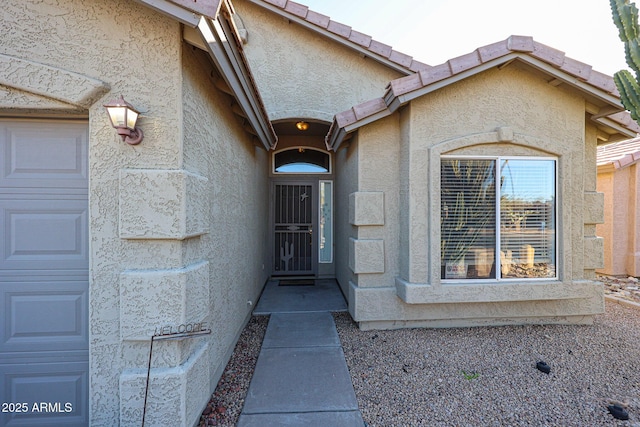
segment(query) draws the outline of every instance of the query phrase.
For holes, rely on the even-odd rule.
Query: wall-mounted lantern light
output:
[[[110,102],[104,105],[109,115],[112,126],[116,129],[118,134],[121,136],[123,141],[131,145],[135,145],[140,143],[144,136],[142,130],[135,126],[140,113],[132,105],[125,101],[121,94],[119,99]]]

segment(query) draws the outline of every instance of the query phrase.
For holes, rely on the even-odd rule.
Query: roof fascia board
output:
[[[275,147],[277,138],[268,118],[261,100],[258,95],[254,97],[255,89],[255,82],[242,53],[235,44],[230,42],[222,44],[227,54],[243,88],[255,119],[255,125],[260,127],[261,132],[264,137],[262,140],[268,150]],[[233,37],[240,46],[242,42],[237,33],[237,29],[233,25],[231,17],[229,15],[229,21],[217,19],[227,37]]]
[[[137,2],[147,6],[163,14],[171,17],[188,26],[193,28],[197,27],[200,20],[200,15],[167,0],[134,0]]]
[[[559,80],[582,91],[586,92],[619,110],[617,112],[625,110],[618,97],[602,90],[598,89],[584,81],[565,72],[564,71],[538,59],[525,54],[526,55],[518,55],[518,59],[525,63],[534,67],[553,76]]]
[[[268,150],[275,146],[277,139],[270,125],[267,118],[262,119],[260,112],[259,103],[249,85],[244,73],[239,64],[236,55],[232,52],[232,48],[227,35],[224,35],[227,39],[223,41],[215,26],[221,22],[211,20],[203,17],[198,27],[211,57],[223,78],[234,94],[240,106],[245,113],[249,122],[256,132],[258,137],[263,145]]]
[[[613,120],[607,117],[593,118],[592,116],[592,120],[598,123],[611,128],[620,134],[629,138],[634,138],[638,136],[637,133],[627,128]]]
[[[301,18],[287,12],[278,7],[259,0],[249,0],[249,2],[272,12],[307,29],[320,34],[336,42],[352,49],[367,57],[369,57],[396,71],[405,75],[410,75],[415,73],[415,72],[392,61],[340,36],[323,29]]]
[[[616,168],[612,162],[607,162],[609,163],[598,165],[597,168],[597,172],[598,174],[603,173],[610,173],[615,172],[617,168]]]

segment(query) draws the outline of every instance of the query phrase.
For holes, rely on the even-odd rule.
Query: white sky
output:
[[[611,75],[627,66],[625,62],[624,48],[612,19],[608,0],[383,0],[296,0],[311,9],[349,26],[422,62],[432,65],[437,65],[449,59],[472,51],[479,47],[505,39],[511,34],[532,36],[534,40],[565,52],[567,56],[590,65],[596,70]]]

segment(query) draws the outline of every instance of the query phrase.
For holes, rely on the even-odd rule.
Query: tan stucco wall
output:
[[[335,155],[336,162],[335,227],[335,253],[336,277],[344,295],[349,296],[349,283],[358,279],[349,266],[349,248],[350,240],[357,238],[357,228],[351,224],[349,217],[349,209],[350,197],[358,188],[358,136],[345,143]],[[348,301],[353,300],[348,297]]]
[[[401,75],[370,59],[364,58],[357,53],[282,18],[245,0],[234,1],[235,8],[247,31],[248,41],[244,48],[271,120],[293,117],[312,118],[331,122],[334,115],[359,103],[381,96],[387,83]]]
[[[597,225],[597,233],[604,238],[604,268],[597,270],[602,273],[612,275],[623,275],[640,276],[640,249],[638,245],[640,241],[640,229],[637,218],[638,206],[638,191],[640,180],[638,165],[634,164],[620,169],[614,169],[612,165],[599,166],[597,178],[598,191],[604,193],[605,218],[604,223]]]
[[[4,5],[0,28],[5,35],[0,52],[2,64],[19,65],[21,74],[13,74],[10,87],[1,87],[0,111],[16,116],[40,115],[89,118],[90,295],[89,300],[90,369],[89,418],[92,426],[140,425],[150,336],[156,327],[205,321],[214,332],[206,338],[159,342],[155,345],[146,422],[150,425],[191,426],[196,422],[246,320],[266,278],[264,256],[266,247],[268,154],[254,145],[236,117],[230,113],[228,96],[216,90],[209,78],[210,72],[190,46],[182,45],[180,23],[129,0],[87,2],[76,0],[15,1]],[[138,124],[145,132],[144,142],[134,147],[122,142],[110,125],[102,105],[121,94],[144,113]]]
[[[268,174],[269,156],[266,151],[253,143],[251,135],[243,130],[241,119],[231,113],[229,96],[217,90],[209,77],[211,73],[205,53],[186,45],[183,55],[184,73],[183,85],[184,109],[184,168],[207,178],[209,183],[203,195],[210,201],[207,220],[210,232],[197,239],[186,241],[185,250],[195,262],[201,256],[209,262],[209,286],[210,298],[207,320],[213,327],[212,335],[207,338],[210,351],[210,384],[213,391],[245,322],[259,296],[268,275],[268,182],[265,178]]]
[[[362,286],[362,274],[350,285],[352,313],[363,328],[379,327],[428,326],[552,322],[589,322],[590,315],[603,311],[602,288],[592,280],[602,257],[602,240],[595,237],[595,224],[602,209],[602,200],[595,192],[595,129],[585,125],[584,100],[577,94],[548,85],[546,81],[521,68],[510,66],[501,70],[492,69],[414,100],[386,123],[386,132],[401,134],[385,138],[402,150],[396,156],[400,162],[388,161],[389,155],[369,159],[371,163],[360,162],[359,172],[366,168],[372,176],[391,177],[399,181],[390,186],[399,190],[399,217],[381,226],[385,250],[399,224],[399,271],[396,279],[379,272],[377,280],[367,276],[367,283],[376,283],[376,289]],[[484,284],[444,285],[440,283],[439,197],[440,157],[445,154],[554,156],[558,158],[558,219],[559,245],[557,249],[559,278],[545,283]],[[365,146],[385,132],[368,125],[359,130],[359,146]],[[360,182],[358,191],[368,188]],[[588,204],[595,205],[593,209],[585,209]],[[385,189],[385,202],[390,193]]]

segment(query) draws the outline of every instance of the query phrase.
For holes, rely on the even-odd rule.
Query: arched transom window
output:
[[[295,147],[281,150],[274,154],[273,171],[279,174],[326,174],[331,173],[330,155],[326,152],[317,149],[306,147]]]

